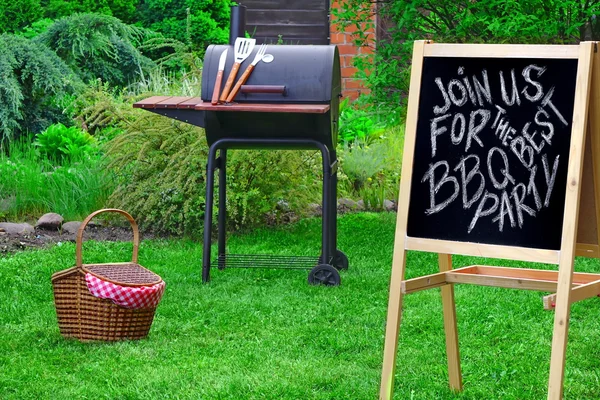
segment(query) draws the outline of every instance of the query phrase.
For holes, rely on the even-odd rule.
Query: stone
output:
[[[309,203],[307,207],[309,216],[320,216],[322,212],[322,208],[321,204],[315,203]]]
[[[357,209],[361,211],[365,210],[365,207],[364,200],[360,199],[362,200],[360,200],[356,203]]]
[[[81,222],[79,221],[71,221],[62,224],[62,232],[66,234],[75,234],[78,232],[80,225],[81,227]]]
[[[276,205],[277,210],[285,212],[289,212],[290,210],[290,206],[288,202],[284,200],[279,200]]]
[[[338,201],[338,211],[342,212],[353,211],[357,210],[358,207],[356,202],[350,199],[346,198],[340,198]]]
[[[0,228],[6,233],[10,235],[20,235],[35,234],[35,230],[33,226],[27,223],[11,223],[7,222],[5,223],[0,223]]]
[[[62,216],[56,213],[47,213],[42,216],[37,222],[36,227],[41,229],[52,230],[59,230],[64,220]]]
[[[397,211],[397,208],[395,202],[390,200],[384,200],[383,208],[387,211]]]

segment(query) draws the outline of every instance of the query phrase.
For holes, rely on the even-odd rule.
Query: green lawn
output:
[[[395,214],[347,214],[339,219],[339,248],[349,256],[350,270],[342,272],[341,287],[311,287],[306,282],[308,270],[213,269],[211,284],[203,285],[200,277],[201,245],[187,241],[143,241],[140,250],[140,263],[160,274],[168,284],[148,339],[111,344],[85,344],[61,338],[56,322],[50,280],[51,273],[74,265],[74,244],[66,243],[48,250],[25,252],[0,259],[0,399],[9,399],[341,399],[378,399],[395,221]],[[465,391],[455,395],[448,389],[441,303],[438,288],[406,296],[398,353],[395,399],[545,399],[554,313],[542,311],[542,293],[462,285],[456,287],[457,316]],[[600,398],[600,300],[587,300],[573,306],[564,395],[570,399],[596,399]],[[260,230],[229,239],[228,245],[234,253],[272,252],[286,254],[318,255],[320,247],[320,219],[314,219],[275,229]],[[131,252],[130,243],[89,243],[84,246],[84,262],[126,261]],[[408,254],[408,277],[437,272],[436,255],[413,252]],[[541,268],[548,266],[462,257],[455,257],[455,268],[476,263]],[[580,271],[600,271],[597,260],[579,259],[575,268]]]

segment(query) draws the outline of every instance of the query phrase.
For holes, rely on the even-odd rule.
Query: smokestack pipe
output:
[[[229,44],[233,46],[236,38],[239,37],[245,37],[246,13],[246,7],[242,5],[236,6],[231,6],[230,22],[230,27]]]

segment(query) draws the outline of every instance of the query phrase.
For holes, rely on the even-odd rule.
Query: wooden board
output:
[[[274,44],[282,40],[284,44],[302,44],[325,45],[329,44],[330,19],[329,14],[329,1],[323,0],[293,1],[283,0],[278,1],[248,0],[240,3],[247,7],[246,16],[246,31],[260,43]]]

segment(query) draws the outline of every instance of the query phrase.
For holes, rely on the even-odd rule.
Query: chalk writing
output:
[[[547,72],[547,66],[535,62],[518,68],[501,69],[490,76],[487,68],[477,71],[469,71],[467,66],[459,65],[453,77],[435,76],[436,100],[432,108],[433,117],[429,119],[429,143],[431,161],[419,181],[428,186],[428,205],[423,212],[428,216],[441,213],[455,202],[461,202],[468,216],[467,233],[471,233],[483,220],[488,220],[498,232],[503,232],[506,228],[521,229],[551,204],[559,166],[564,162],[556,152],[551,152],[558,125],[569,126],[564,114],[554,100],[555,86],[542,82],[541,77]],[[446,159],[447,149],[454,147],[461,156],[457,159]],[[511,118],[517,113],[522,113],[526,103],[528,112],[535,111],[527,117]],[[517,166],[527,172],[511,173]]]

